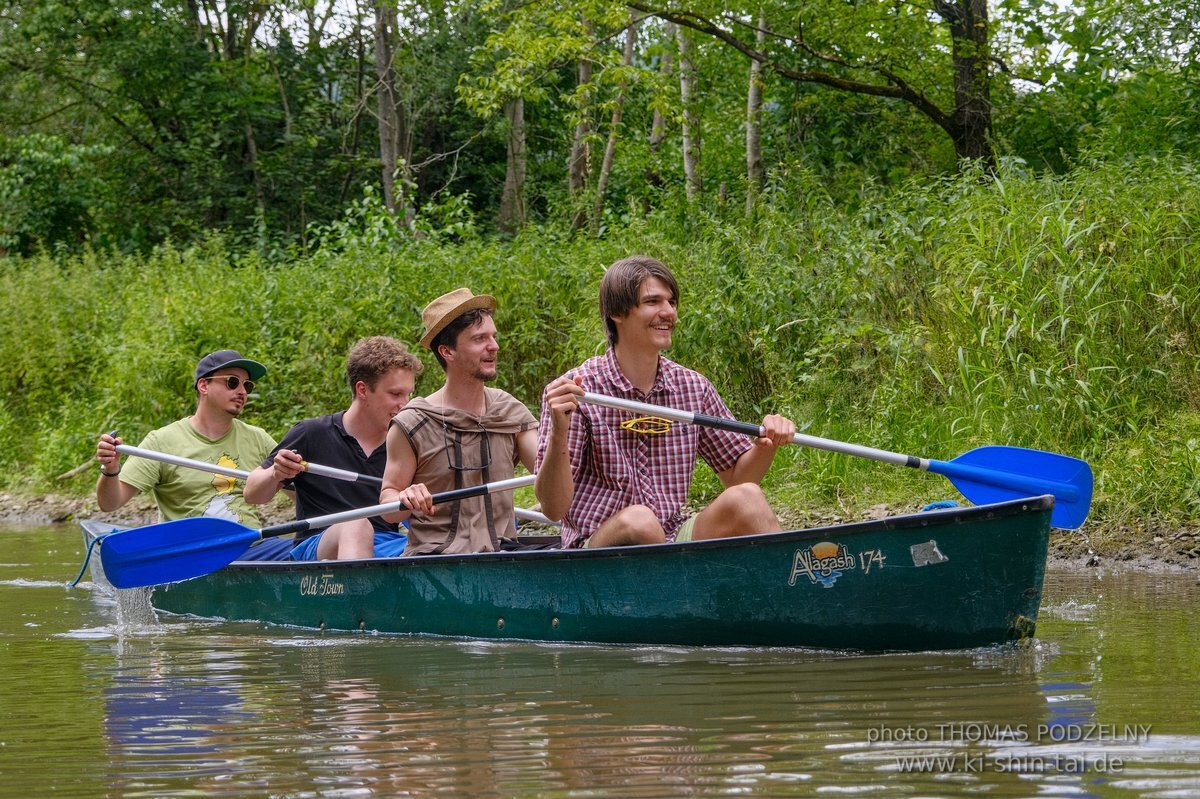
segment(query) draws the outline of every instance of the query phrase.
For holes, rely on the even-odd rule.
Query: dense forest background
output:
[[[1092,0],[1064,6],[1039,0],[928,0],[733,4],[694,0],[667,4],[587,2],[272,0],[266,2],[44,0],[0,3],[0,250],[17,256],[48,250],[143,252],[162,243],[187,244],[221,231],[233,245],[279,259],[304,251],[383,208],[406,236],[430,227],[473,235],[548,223],[596,233],[677,201],[712,196],[751,208],[757,197],[801,169],[817,178],[839,202],[854,203],[864,187],[935,180],[974,160],[989,169],[1008,161],[1040,173],[1064,174],[1093,160],[1195,154],[1200,140],[1195,52],[1200,16],[1196,3]]]
[[[189,411],[187,376],[200,353],[234,345],[273,369],[247,414],[278,436],[295,420],[345,404],[337,370],[356,337],[385,331],[415,341],[423,303],[462,283],[500,296],[507,369],[500,382],[534,408],[545,381],[602,345],[594,294],[602,266],[635,250],[662,256],[684,279],[683,327],[672,357],[710,373],[740,415],[783,409],[818,434],[929,457],[950,457],[978,443],[1018,444],[1086,456],[1097,470],[1096,522],[1150,530],[1200,519],[1200,328],[1197,321],[1200,202],[1200,6],[1195,0],[1055,3],[1020,0],[605,3],[290,0],[283,2],[46,0],[0,3],[0,428],[2,484],[44,490],[87,456],[99,431],[119,427],[128,439]],[[941,498],[950,488],[904,471],[796,449],[772,472],[773,488],[796,505],[858,512],[873,503]],[[69,484],[86,491],[91,472]]]

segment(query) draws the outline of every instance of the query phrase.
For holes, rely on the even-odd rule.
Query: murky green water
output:
[[[69,590],[83,554],[76,528],[0,528],[0,796],[546,797],[805,796],[810,795],[1200,797],[1200,636],[1193,614],[1200,598],[1197,576],[1051,574],[1035,646],[919,655],[859,656],[797,651],[670,649],[479,643],[348,635],[150,617],[83,584]]]

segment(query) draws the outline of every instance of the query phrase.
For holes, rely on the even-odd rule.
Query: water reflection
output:
[[[1046,703],[1036,678],[1039,652],[1012,650],[957,654],[856,657],[797,652],[658,650],[501,644],[487,645],[356,637],[225,637],[209,632],[207,653],[133,669],[142,684],[114,694],[137,703],[111,706],[108,711],[136,719],[139,746],[113,753],[124,770],[155,772],[138,774],[137,784],[169,789],[181,746],[201,746],[201,757],[217,742],[242,756],[225,762],[225,790],[262,775],[247,766],[278,754],[244,733],[267,724],[266,713],[290,717],[293,727],[273,744],[286,744],[296,783],[323,786],[335,792],[358,789],[377,795],[450,793],[511,796],[533,783],[539,792],[588,795],[600,784],[618,796],[661,796],[671,786],[706,792],[749,791],[754,795],[789,795],[798,784],[810,783],[856,791],[898,780],[911,789],[923,779],[893,767],[911,748],[878,742],[879,730],[947,730],[969,724],[988,728],[1037,724],[1046,718]],[[212,671],[214,655],[223,652],[229,680],[201,699],[192,669]],[[294,682],[282,697],[266,676],[294,675]],[[987,747],[991,742],[957,741],[946,731],[944,746]],[[924,788],[933,789],[939,775],[928,775]],[[248,642],[258,654],[255,663],[249,659]],[[109,728],[125,732],[127,720]]]
[[[329,796],[625,797],[853,794],[935,796],[1200,796],[1200,712],[1193,614],[1200,592],[1195,582],[1146,577],[1053,576],[1035,644],[966,652],[868,656],[805,651],[658,649],[465,642],[362,635],[321,635],[305,631],[172,618],[158,619],[128,593],[118,601],[88,588],[65,590],[79,563],[62,554],[33,557],[54,547],[27,538],[13,548],[1,533],[0,580],[0,649],[6,657],[0,675],[0,796]],[[1071,741],[1068,731],[1151,726],[1145,735]],[[1121,758],[1121,771],[1099,769]]]
[[[104,687],[105,717],[104,729],[111,756],[137,759],[148,756],[173,758],[184,755],[188,769],[218,749],[213,740],[220,731],[248,723],[252,715],[243,708],[243,703],[236,689],[212,678],[176,677],[171,674],[160,652],[151,643],[140,663],[137,658],[127,657],[112,676],[112,682]]]

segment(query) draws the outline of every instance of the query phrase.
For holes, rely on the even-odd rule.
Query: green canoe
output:
[[[469,638],[658,645],[802,647],[875,651],[956,649],[999,644],[1033,635],[1041,598],[1054,498],[1043,496],[976,507],[947,509],[829,527],[710,541],[594,550],[544,550],[330,562],[237,562],[205,577],[152,588],[152,606],[167,613],[333,630],[432,635]],[[113,525],[87,520],[84,538],[112,531]]]

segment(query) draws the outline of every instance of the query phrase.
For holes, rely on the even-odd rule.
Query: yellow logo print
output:
[[[214,475],[212,482],[214,490],[219,494],[227,494],[233,491],[236,481],[234,477],[226,475]],[[217,462],[216,466],[227,468],[233,470],[237,470],[237,463],[228,456],[223,454]]]

